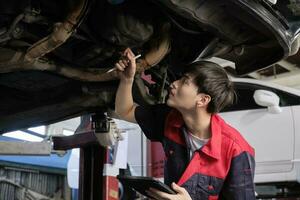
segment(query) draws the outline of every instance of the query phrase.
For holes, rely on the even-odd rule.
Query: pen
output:
[[[110,69],[105,73],[109,73],[115,71],[117,68],[116,69],[115,67]],[[136,59],[142,56],[140,55],[142,54],[139,54],[133,58]]]

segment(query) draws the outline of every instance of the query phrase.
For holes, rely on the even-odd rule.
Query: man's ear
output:
[[[198,97],[196,101],[196,106],[199,107],[207,106],[211,100],[211,99],[210,95],[204,94],[198,94]]]

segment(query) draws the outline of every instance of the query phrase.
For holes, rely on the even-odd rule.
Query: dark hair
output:
[[[198,61],[188,65],[184,73],[189,75],[193,78],[193,82],[197,85],[199,93],[204,93],[210,95],[212,101],[208,104],[207,111],[210,113],[217,113],[221,111],[225,107],[233,103],[235,97],[235,93],[233,85],[226,72],[222,67],[215,63],[207,61]]]

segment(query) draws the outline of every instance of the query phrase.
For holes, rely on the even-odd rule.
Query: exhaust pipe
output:
[[[85,82],[100,82],[114,80],[118,79],[117,72],[113,71],[107,74],[107,68],[102,68],[98,70],[90,71],[85,70],[87,69],[80,69],[70,66],[53,63],[48,61],[44,59],[36,59],[50,49],[43,49],[52,39],[48,40],[43,40],[46,42],[42,42],[30,51],[31,52],[27,58],[27,62],[14,62],[10,61],[5,63],[0,63],[0,73],[6,73],[18,71],[34,70],[43,71],[50,71],[61,75],[69,78]],[[170,40],[169,29],[170,27],[168,23],[162,27],[161,34],[162,36],[159,41],[150,41],[152,45],[149,51],[145,54],[144,58],[137,60],[137,73],[141,72],[154,66],[160,62],[167,54],[170,50]],[[21,52],[16,52],[14,56],[11,56],[16,60],[24,60]],[[32,61],[28,62],[28,58]],[[53,47],[57,45],[51,45]]]
[[[69,15],[64,22],[55,24],[54,30],[53,30],[52,34],[42,39],[31,46],[27,51],[24,58],[25,60],[30,62],[43,56],[48,53],[52,51],[61,45],[71,36],[78,26],[81,19],[82,22],[82,18],[83,19],[87,10],[87,0],[80,0],[78,5],[75,8]]]

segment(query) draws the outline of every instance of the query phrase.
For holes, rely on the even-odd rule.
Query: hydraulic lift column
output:
[[[79,200],[118,200],[118,187],[114,184],[113,183],[114,188],[110,188],[112,182],[114,183],[115,181],[111,181],[106,177],[103,176],[103,167],[105,163],[107,152],[107,148],[100,145],[95,134],[95,129],[100,128],[107,128],[105,127],[100,127],[104,124],[96,124],[94,120],[91,122],[91,117],[89,116],[87,117],[82,117],[80,126],[79,126],[74,135],[70,136],[60,137],[53,137],[54,149],[57,150],[67,150],[75,148],[80,148],[79,181]],[[96,116],[97,119],[100,116]]]

